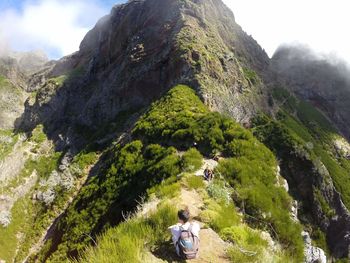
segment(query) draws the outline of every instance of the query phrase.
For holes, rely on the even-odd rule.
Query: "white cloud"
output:
[[[222,0],[233,10],[237,22],[242,26],[245,31],[253,36],[267,52],[271,56],[279,45],[283,43],[291,43],[295,42],[304,43],[308,45],[317,52],[334,53],[350,62],[350,39],[348,35],[348,25],[350,25],[350,17],[348,13],[350,9],[350,2],[346,0],[265,0]]]
[[[232,0],[223,0],[233,11],[237,21],[245,31],[253,36],[267,52],[271,56],[280,44],[296,42],[305,43],[316,51],[330,53],[334,53],[350,62],[350,39],[347,35],[350,22],[350,17],[347,13],[350,8],[350,2],[345,0]],[[0,53],[7,49],[9,45],[14,49],[21,50],[43,49],[52,57],[58,57],[69,54],[77,50],[81,41],[88,30],[94,25],[98,18],[108,13],[110,7],[104,9],[103,0],[27,0],[20,11],[8,10],[0,10]]]
[[[6,10],[0,12],[0,51],[5,49],[8,44],[14,50],[26,51],[36,49],[41,49],[46,51],[50,57],[58,57],[69,54],[78,50],[81,41],[87,32],[101,16],[105,15],[110,10],[105,10],[92,0],[40,0],[38,1],[28,1],[23,4],[22,11]]]

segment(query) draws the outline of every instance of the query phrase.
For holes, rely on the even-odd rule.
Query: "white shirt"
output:
[[[178,248],[176,245],[177,242],[181,235],[181,231],[184,230],[188,230],[189,228],[191,229],[191,233],[199,238],[199,234],[200,228],[199,224],[196,222],[188,222],[184,224],[183,225],[179,223],[168,228],[171,232],[172,236],[172,240],[176,248],[177,253],[179,254]]]

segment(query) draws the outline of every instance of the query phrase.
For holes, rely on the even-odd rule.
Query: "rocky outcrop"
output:
[[[302,234],[305,244],[305,263],[327,263],[327,259],[325,254],[323,250],[317,247],[312,246],[310,236],[308,232],[303,231]]]
[[[301,235],[303,238],[305,247],[304,249],[305,259],[304,263],[327,263],[327,258],[324,251],[320,248],[316,247],[312,245],[312,241],[309,233],[305,231],[301,231]],[[300,222],[298,216],[298,203],[295,199],[292,202],[290,215],[292,219],[296,222]],[[279,184],[281,186],[288,192],[289,191],[289,187],[288,183],[284,178],[281,185],[281,181]],[[278,165],[277,170],[277,174],[279,181],[281,176],[280,173],[280,168]]]
[[[344,138],[338,137],[339,138],[335,138],[333,142],[335,150],[336,150],[337,154],[341,157],[348,159],[350,159],[350,145]]]
[[[299,156],[296,161],[292,159],[296,157],[288,156],[288,162],[285,156],[282,165],[282,169],[283,175],[287,177],[292,186],[291,191],[301,202],[300,207],[293,208],[296,212],[299,208],[302,210],[301,221],[311,223],[321,228],[326,234],[328,244],[333,256],[338,258],[347,257],[349,252],[350,242],[349,236],[350,230],[350,215],[348,210],[343,203],[341,195],[337,192],[327,169],[320,161],[311,161],[304,159]],[[327,211],[323,206],[327,205]]]

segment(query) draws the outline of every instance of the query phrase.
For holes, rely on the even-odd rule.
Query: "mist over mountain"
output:
[[[301,46],[282,46],[277,50],[272,59],[271,64],[271,69],[284,79],[287,87],[299,97],[311,102],[315,106],[325,113],[325,115],[336,124],[342,133],[349,138],[350,124],[350,69],[348,64],[339,58],[334,56],[317,54],[313,52],[309,48]]]
[[[214,257],[219,262],[346,262],[349,253],[350,213],[349,75],[347,64],[333,57],[321,57],[304,47],[285,46],[278,49],[270,60],[263,48],[236,23],[233,13],[219,0],[133,0],[116,6],[87,33],[77,52],[52,62],[39,52],[6,54],[0,57],[0,234],[0,262],[178,262],[167,228],[177,222],[177,210],[187,206],[202,228],[199,258],[193,262],[211,262]],[[206,167],[214,173],[214,181],[202,180]]]

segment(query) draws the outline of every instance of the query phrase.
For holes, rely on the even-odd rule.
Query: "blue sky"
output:
[[[24,2],[29,2],[29,1],[21,0],[1,0],[0,3],[0,10],[11,8],[13,9],[20,10],[22,9]],[[115,4],[119,2],[126,2],[122,0],[109,0],[97,1],[98,0],[94,1],[100,3],[100,5],[108,9],[109,8],[110,8]],[[30,2],[34,3],[37,2],[37,3],[41,1],[34,1],[35,0],[31,1]],[[90,0],[85,0],[88,2],[93,2]],[[69,0],[65,1],[68,2],[69,2]]]
[[[9,50],[21,51],[42,50],[52,59],[57,59],[65,55],[72,53],[77,50],[82,39],[85,35],[95,24],[99,18],[109,13],[111,8],[116,4],[126,2],[122,0],[27,0],[0,0],[0,54]]]

